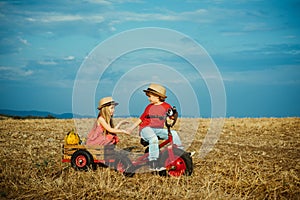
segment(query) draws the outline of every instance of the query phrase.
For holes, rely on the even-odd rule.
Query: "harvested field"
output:
[[[199,155],[199,150],[209,127],[210,119],[180,119],[178,124],[189,123],[199,123],[198,129],[191,144],[187,150],[197,152],[194,157],[194,171],[192,176],[176,178],[172,177],[162,177],[148,173],[138,173],[132,178],[128,178],[108,168],[99,168],[94,171],[82,172],[73,170],[68,163],[61,163],[61,147],[65,134],[70,130],[75,128],[74,120],[42,119],[36,119],[15,120],[3,117],[0,121],[1,160],[0,167],[0,199],[146,199],[300,199],[300,118],[227,118],[220,137],[213,149],[203,159]],[[121,148],[136,145],[142,149],[138,137],[120,136],[121,142],[117,145]],[[82,119],[81,123],[89,125],[95,120],[91,119]]]

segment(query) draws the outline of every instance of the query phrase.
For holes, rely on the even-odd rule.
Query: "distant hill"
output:
[[[57,114],[49,112],[43,111],[34,111],[36,110],[28,111],[20,111],[4,109],[0,109],[0,115],[3,115],[7,116],[24,118],[26,117],[30,117],[35,118],[33,117],[42,118],[54,118],[63,119],[82,118],[95,118],[92,116],[86,116],[69,113]]]

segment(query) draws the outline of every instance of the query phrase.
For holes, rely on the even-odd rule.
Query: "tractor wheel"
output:
[[[77,170],[83,171],[87,171],[92,163],[93,163],[91,155],[86,151],[84,150],[76,150],[78,151],[74,152],[71,158],[71,166]]]
[[[188,153],[183,150],[177,148],[173,148],[173,149],[175,160],[171,160],[167,151],[164,152],[160,159],[160,164],[166,168],[166,170],[160,171],[159,174],[161,176],[168,176],[166,175],[177,177],[184,175],[189,176],[192,174],[193,170],[193,165],[192,158],[189,153]]]
[[[132,169],[132,163],[131,161],[126,154],[118,153],[117,153],[115,157],[114,168],[117,171],[128,177],[132,177],[134,175],[134,171]]]

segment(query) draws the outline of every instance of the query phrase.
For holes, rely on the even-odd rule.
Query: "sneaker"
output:
[[[197,152],[193,151],[189,153],[191,158],[193,156],[195,156],[193,155]]]
[[[150,168],[149,166],[150,171],[161,171],[166,170],[166,168],[158,165],[160,164],[155,160],[151,160],[153,161],[149,161],[149,164]]]

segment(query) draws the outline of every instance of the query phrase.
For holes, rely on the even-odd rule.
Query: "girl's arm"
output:
[[[104,119],[105,118],[99,117],[97,121],[100,125],[101,124],[104,129],[111,133],[119,134],[120,133],[124,133],[129,134],[128,131],[115,128],[113,128],[107,123],[106,122]]]
[[[130,128],[129,127],[127,131],[130,133],[138,126],[139,126],[139,124],[143,121],[139,118]]]
[[[128,124],[129,122],[127,120],[123,120],[119,122],[115,127],[117,129],[119,129],[120,126],[124,124]]]

